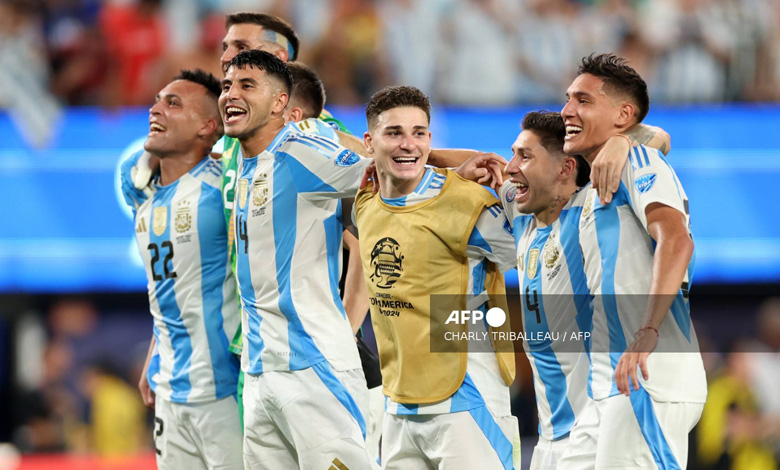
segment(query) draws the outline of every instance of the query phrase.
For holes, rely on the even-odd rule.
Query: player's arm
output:
[[[142,370],[138,385],[144,404],[149,407],[154,408],[155,404],[155,396],[148,382],[147,375],[148,368],[156,345],[156,340],[153,334],[152,336],[146,358]]]
[[[658,203],[649,205],[646,213],[648,232],[656,243],[653,259],[652,276],[648,301],[643,315],[640,329],[636,332],[634,340],[621,357],[615,371],[615,377],[620,392],[629,395],[632,383],[634,390],[639,390],[639,385],[636,369],[638,364],[646,381],[649,377],[646,360],[657,344],[660,329],[684,280],[693,252],[693,242],[688,232],[684,215],[674,208]]]
[[[484,209],[480,215],[467,243],[467,255],[471,258],[486,258],[498,265],[501,272],[505,272],[515,267],[516,259],[516,248],[511,226],[500,204],[496,204]]]
[[[302,196],[310,200],[340,199],[355,196],[366,167],[371,163],[371,159],[362,158],[354,152],[332,141],[314,136],[295,135],[288,140],[280,150],[285,156],[285,161],[296,189]]]
[[[635,334],[635,338],[621,357],[615,371],[615,378],[620,392],[628,394],[632,385],[638,390],[637,365],[641,370],[644,378],[648,380],[647,358],[657,345],[659,329],[670,309],[675,297],[681,290],[693,252],[693,244],[687,223],[688,207],[684,192],[673,171],[655,150],[637,146],[629,152],[630,165],[626,169],[623,180],[627,188],[632,208],[640,222],[655,242],[651,282],[647,305],[642,315],[641,327]]]
[[[139,168],[148,168],[148,160],[150,156],[146,151],[140,151],[135,153],[121,163],[120,170],[120,184],[123,196],[126,203],[135,212],[139,206],[143,204],[149,197],[153,196],[149,182],[151,177],[151,173],[146,178],[146,182],[142,187],[137,187],[136,183]]]
[[[460,166],[475,155],[482,154],[479,151],[467,149],[431,149],[428,160],[428,164],[440,168],[455,168]],[[342,145],[360,155],[367,156],[368,154],[363,141],[352,135],[341,131],[336,131],[340,139]]]
[[[612,195],[619,189],[620,178],[626,163],[628,153],[631,147],[637,147],[643,145],[660,150],[664,155],[668,154],[671,145],[670,136],[661,128],[640,123],[634,126],[623,134],[612,136],[598,153],[591,166],[591,180],[594,189],[598,191],[599,200],[605,205],[612,201]]]
[[[369,308],[369,299],[363,271],[359,248],[359,242],[357,238],[345,229],[343,241],[345,246],[349,251],[348,264],[345,280],[343,302],[345,310],[354,334],[359,330],[364,320]]]

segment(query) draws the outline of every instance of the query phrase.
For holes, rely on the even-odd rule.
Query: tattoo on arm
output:
[[[632,141],[632,146],[646,145],[656,136],[657,132],[653,127],[647,126],[643,124],[640,124],[635,126],[626,132],[625,131],[625,135],[629,137]]]

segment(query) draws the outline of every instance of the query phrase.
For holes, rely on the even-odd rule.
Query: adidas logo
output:
[[[136,233],[143,233],[147,232],[147,226],[145,222],[145,217],[142,217],[136,228]]]

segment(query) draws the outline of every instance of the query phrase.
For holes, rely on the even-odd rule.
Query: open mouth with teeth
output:
[[[566,128],[566,134],[565,139],[568,140],[575,137],[581,133],[583,129],[579,126],[571,125],[567,125]]]
[[[225,123],[228,124],[233,123],[242,119],[247,113],[245,109],[232,105],[225,107]]]
[[[411,157],[405,156],[403,157],[393,157],[392,160],[396,163],[401,166],[405,166],[411,167],[415,165],[419,159],[419,157]]]
[[[150,134],[159,133],[164,133],[166,130],[166,128],[160,124],[156,122],[152,122],[151,124],[150,122],[149,132]]]
[[[528,185],[525,183],[514,181],[512,182],[516,189],[516,192],[514,198],[514,202],[519,202],[528,192]]]

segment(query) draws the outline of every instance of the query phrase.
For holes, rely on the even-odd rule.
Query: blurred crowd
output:
[[[579,58],[592,52],[616,51],[630,59],[631,64],[647,79],[655,102],[700,102],[780,99],[780,2],[769,0],[0,0],[0,107],[9,107],[28,96],[38,112],[50,105],[44,97],[51,96],[56,103],[71,105],[144,105],[181,67],[200,67],[217,73],[226,12],[263,11],[288,19],[302,38],[301,60],[313,66],[323,77],[331,104],[362,104],[381,86],[397,82],[417,86],[439,102],[457,105],[509,105],[518,103],[559,102]]]
[[[90,297],[52,297],[48,305],[17,316],[12,328],[13,360],[11,384],[14,391],[5,403],[10,406],[11,433],[0,436],[0,442],[7,438],[24,453],[60,452],[88,453],[107,457],[138,454],[152,451],[152,411],[143,406],[137,387],[149,338],[151,319],[145,309],[145,295],[140,295],[118,302],[104,299],[102,307]],[[780,458],[780,356],[780,297],[753,300],[745,296],[747,303],[723,316],[704,304],[695,310],[696,328],[703,349],[709,387],[708,398],[700,421],[692,435],[689,468],[693,470],[778,470]],[[534,444],[538,425],[530,367],[525,359],[519,359],[517,379],[513,385],[512,411],[518,418],[524,442],[529,448]],[[741,331],[731,324],[736,317],[740,317]],[[365,326],[370,344],[372,336],[368,321]]]

